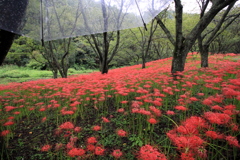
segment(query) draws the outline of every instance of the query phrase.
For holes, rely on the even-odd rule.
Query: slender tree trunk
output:
[[[201,67],[206,68],[208,67],[208,57],[209,53],[208,55],[209,47],[210,46],[206,46],[204,45],[202,49],[201,51],[200,49],[201,57]]]
[[[142,58],[142,69],[146,68],[146,60],[144,55]]]

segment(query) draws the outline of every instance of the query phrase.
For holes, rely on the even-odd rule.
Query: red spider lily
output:
[[[43,117],[41,121],[42,123],[46,121],[47,118],[45,117]]]
[[[224,109],[218,105],[213,105],[215,106],[211,106],[212,111],[213,110],[217,110],[222,111]]]
[[[209,137],[213,139],[223,139],[224,137],[224,135],[222,134],[220,134],[214,131],[206,131],[205,133],[207,137]]]
[[[181,160],[195,160],[194,155],[193,153],[181,153]]]
[[[195,97],[190,97],[189,99],[192,101],[197,101],[199,100]]]
[[[168,110],[166,113],[168,115],[175,115],[175,112],[173,111]]]
[[[203,146],[204,140],[203,140],[199,137],[194,135],[192,136],[187,136],[189,137],[183,136],[177,137],[173,140],[176,145],[178,148],[179,149],[192,149],[200,147],[202,144]]]
[[[161,117],[161,113],[162,114],[160,110],[153,106],[150,106],[149,108],[153,113],[154,115],[159,117],[160,115]]]
[[[9,126],[14,124],[14,122],[13,121],[10,121],[6,122],[2,125],[5,126]]]
[[[5,130],[1,132],[0,131],[0,136],[4,136],[3,137],[9,134],[11,132],[9,130]]]
[[[74,129],[74,125],[70,122],[66,122],[62,124],[59,126],[59,128],[64,129]]]
[[[78,133],[81,131],[81,127],[75,127],[74,130],[77,134]]]
[[[103,122],[108,123],[110,122],[106,117],[102,117]]]
[[[13,114],[17,115],[21,113],[22,112],[17,111],[13,113]]]
[[[150,118],[149,120],[148,118],[148,122],[152,124],[156,124],[157,122],[158,121],[154,118]]]
[[[121,129],[117,130],[117,135],[121,137],[126,137],[127,136],[127,132]]]
[[[51,146],[49,145],[44,145],[41,149],[42,152],[45,152],[50,150],[51,148]]]
[[[7,119],[11,120],[15,118],[16,117],[11,116],[7,118]]]
[[[86,148],[87,148],[88,151],[95,151],[95,146],[92,144],[87,144]]]
[[[157,149],[152,147],[153,146],[147,145],[141,147],[139,152],[138,154],[138,158],[142,160],[167,160],[164,154],[163,154],[159,152],[158,151]]]
[[[178,110],[184,111],[188,110],[186,107],[182,106],[175,106],[174,108]]]
[[[205,118],[211,122],[209,123],[221,124],[226,124],[232,119],[228,114],[220,113],[209,112],[205,112],[204,115]]]
[[[70,150],[74,148],[74,143],[72,142],[68,142],[66,146],[67,149]]]
[[[120,113],[121,113],[125,111],[124,108],[120,108],[116,111]]]
[[[112,156],[116,158],[117,159],[119,159],[123,154],[120,149],[117,149],[112,152]]]
[[[88,145],[89,144],[93,144],[98,142],[97,141],[95,137],[89,137],[87,140]]]
[[[101,130],[101,127],[97,125],[95,127],[94,125],[92,129],[95,131],[97,131]]]
[[[198,96],[204,96],[204,93],[198,93]]]
[[[209,106],[213,104],[212,100],[208,99],[206,99],[201,102],[205,105],[208,105]]]
[[[9,106],[5,106],[5,111],[8,112],[14,109],[19,108],[17,107]]]
[[[128,103],[128,101],[121,101],[122,104],[124,104]]]
[[[234,146],[240,148],[240,145],[236,137],[230,136],[226,136],[226,138],[225,138],[229,144]]]
[[[95,148],[95,154],[98,155],[104,155],[105,149],[99,146]]]
[[[156,106],[162,106],[162,103],[160,101],[154,100],[152,103]]]
[[[80,148],[75,148],[71,149],[68,153],[68,156],[72,157],[79,156],[83,156],[85,154],[85,150],[84,150]]]

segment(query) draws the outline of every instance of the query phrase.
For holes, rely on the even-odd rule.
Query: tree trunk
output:
[[[201,51],[200,49],[201,57],[201,67],[206,68],[208,67],[208,56],[209,46],[205,46],[205,44],[202,49]]]
[[[146,68],[146,61],[144,55],[142,58],[142,69]]]
[[[12,44],[14,40],[15,34],[7,31],[1,30],[0,31],[0,64],[1,66],[8,52],[11,47]]]

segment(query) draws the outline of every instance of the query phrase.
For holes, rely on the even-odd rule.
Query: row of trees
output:
[[[99,65],[99,69],[103,74],[108,72],[109,66],[114,66],[118,67],[122,66],[142,63],[142,68],[145,68],[145,63],[149,61],[168,57],[173,55],[172,68],[172,74],[184,70],[186,57],[189,51],[193,50],[200,52],[202,57],[201,66],[208,67],[208,52],[240,52],[239,43],[240,43],[239,32],[239,25],[238,25],[240,13],[239,7],[234,7],[237,0],[206,0],[197,0],[201,13],[199,14],[191,14],[183,13],[183,6],[180,0],[175,0],[175,11],[170,11],[167,9],[162,12],[147,25],[147,30],[144,28],[138,28],[120,31],[110,32],[106,32],[92,35],[46,42],[43,47],[36,45],[34,41],[24,38],[18,38],[13,46],[7,59],[6,63],[12,63],[17,53],[28,53],[32,59],[30,65],[37,64],[43,68],[47,65],[52,71],[55,79],[60,72],[61,77],[67,77],[67,72],[69,67],[73,67],[75,63],[98,67],[97,62]],[[102,2],[103,17],[107,15],[107,10]],[[19,51],[17,47],[25,45],[25,50]],[[206,9],[210,4],[211,6],[208,12]],[[122,5],[125,0],[121,0]],[[84,25],[88,25],[86,20]],[[20,56],[21,61],[24,58]],[[0,38],[2,32],[0,30]]]

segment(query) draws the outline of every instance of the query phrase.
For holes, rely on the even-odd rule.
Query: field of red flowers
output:
[[[218,159],[227,160],[240,160],[240,134],[239,130],[240,118],[240,56],[234,54],[210,55],[209,60],[210,68],[201,69],[199,55],[192,53],[187,57],[186,69],[183,73],[179,73],[177,78],[173,79],[170,73],[171,58],[159,60],[147,63],[147,68],[143,69],[138,65],[111,70],[105,76],[97,72],[86,75],[73,76],[66,79],[50,79],[4,85],[0,85],[0,160],[70,160],[75,159],[112,160],[116,159],[127,160],[137,159],[142,160],[199,160],[205,159],[214,160]]]

